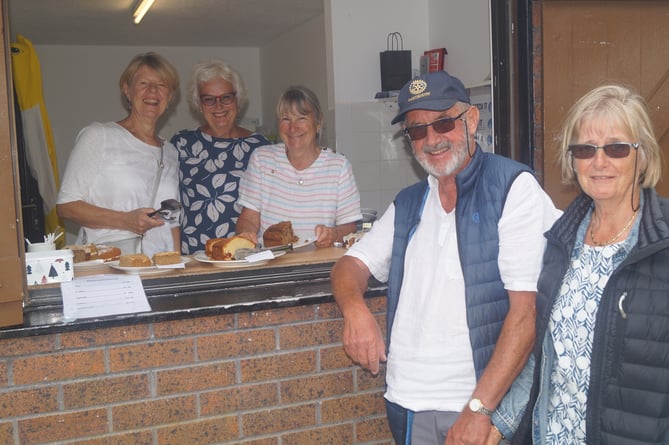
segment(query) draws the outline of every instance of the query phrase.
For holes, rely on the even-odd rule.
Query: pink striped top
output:
[[[296,170],[288,160],[284,144],[258,147],[252,154],[246,171],[241,179],[238,204],[260,213],[261,217],[259,238],[267,227],[281,221],[291,221],[296,235],[303,241],[314,239],[314,229],[317,224],[331,226],[353,222],[362,219],[360,207],[360,197],[350,163],[344,156],[325,148],[311,166],[303,170]]]

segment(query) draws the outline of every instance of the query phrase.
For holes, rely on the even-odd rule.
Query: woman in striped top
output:
[[[288,87],[279,100],[277,106],[279,133],[283,143],[258,148],[253,152],[246,171],[240,182],[239,199],[238,204],[243,207],[236,226],[236,233],[257,241],[266,228],[281,221],[291,221],[300,243],[314,241],[317,247],[327,247],[356,230],[356,222],[362,219],[360,208],[360,197],[350,163],[344,156],[318,144],[323,118],[318,98],[312,91],[304,87]]]

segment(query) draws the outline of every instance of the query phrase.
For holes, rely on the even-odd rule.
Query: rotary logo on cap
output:
[[[427,88],[427,82],[422,79],[415,79],[410,82],[408,90],[414,96],[410,98],[409,97],[408,102],[427,96],[430,94],[429,92],[425,93],[425,91]]]
[[[409,87],[409,91],[414,95],[422,93],[427,88],[427,84],[424,80],[420,79],[415,79],[410,83]]]

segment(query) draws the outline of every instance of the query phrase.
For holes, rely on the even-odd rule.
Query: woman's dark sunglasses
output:
[[[420,140],[426,137],[428,127],[432,126],[435,131],[441,134],[450,132],[455,128],[457,120],[461,118],[468,110],[466,110],[455,117],[448,117],[439,119],[427,124],[412,126],[404,129],[404,134],[412,141]]]
[[[587,144],[577,144],[569,145],[569,149],[575,159],[591,159],[595,154],[597,149],[603,149],[606,155],[611,158],[624,158],[628,156],[631,150],[631,148],[638,149],[639,145],[638,143],[631,143],[619,142],[598,146]]]

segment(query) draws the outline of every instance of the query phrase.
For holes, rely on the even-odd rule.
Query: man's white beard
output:
[[[426,172],[436,177],[449,176],[458,170],[464,163],[468,154],[468,148],[466,143],[458,144],[453,144],[448,142],[444,142],[436,146],[424,146],[422,151],[419,155],[413,149],[414,156],[418,162]],[[431,153],[437,152],[446,148],[451,152],[451,157],[448,162],[438,167],[431,164],[429,158]]]

